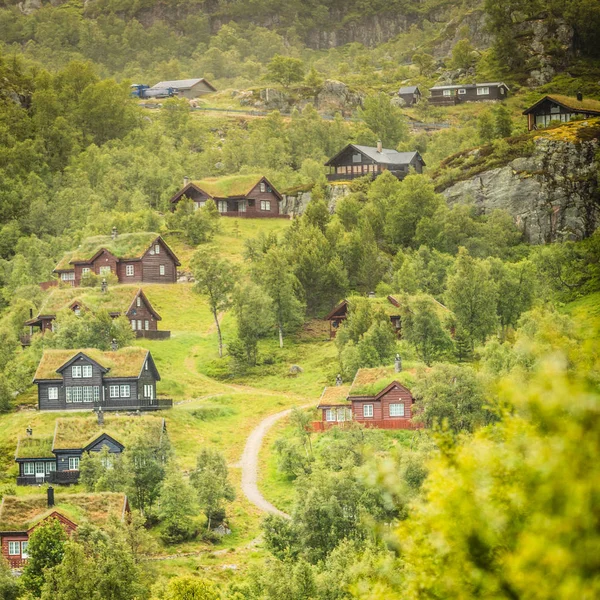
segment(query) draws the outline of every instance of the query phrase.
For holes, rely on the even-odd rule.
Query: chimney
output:
[[[336,380],[335,384],[336,386],[340,386],[344,383],[343,382],[341,374],[339,374],[336,376]]]
[[[378,153],[382,153],[382,142],[383,141],[379,140],[377,142],[377,151]]]
[[[397,353],[395,357],[394,368],[395,372],[398,373],[402,371],[402,360],[399,354]]]
[[[187,176],[184,176],[183,179],[183,186],[184,188],[189,184],[190,180],[191,179]]]
[[[117,227],[115,226],[113,226],[111,236],[113,240],[116,240],[118,235]]]
[[[576,95],[577,99],[579,102],[583,101],[583,95],[581,91],[578,91]]]
[[[52,486],[47,487],[47,504],[48,508],[49,508],[53,507],[55,503],[54,498],[54,490]]]
[[[118,343],[116,339],[114,337],[111,342],[111,350],[113,351],[117,351],[118,349]]]
[[[30,319],[33,318],[33,310],[31,307],[29,310]]]
[[[101,407],[99,407],[97,414],[97,421],[99,426],[104,426],[104,414]]]
[[[31,426],[28,426],[26,430],[26,435],[29,437],[31,437],[33,432]]]

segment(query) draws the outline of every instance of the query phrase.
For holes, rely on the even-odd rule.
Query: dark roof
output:
[[[234,175],[217,178],[208,178],[197,181],[192,181],[170,198],[171,203],[178,202],[187,191],[194,189],[198,192],[203,193],[208,197],[214,199],[235,199],[244,198],[248,196],[256,186],[263,182],[267,185],[279,200],[283,198],[280,193],[265,176],[252,174],[248,175]]]
[[[414,93],[419,90],[418,86],[408,86],[404,87],[400,87],[399,94],[410,94]]]
[[[575,98],[567,96],[555,94],[551,94],[543,97],[522,113],[524,114],[528,114],[545,101],[549,100],[567,109],[578,112],[593,114],[600,114],[600,101],[592,99],[584,99],[580,101]]]
[[[418,151],[406,152],[399,152],[393,149],[383,148],[381,152],[378,151],[377,147],[373,147],[353,144],[349,144],[325,163],[325,166],[329,166],[344,152],[350,147],[378,163],[390,165],[408,165],[417,156],[424,166],[426,165]]]
[[[152,86],[150,89],[157,89],[170,88],[183,89],[183,90],[192,88],[195,85],[201,82],[205,83],[209,87],[214,91],[216,90],[206,79],[202,78],[193,78],[195,79],[175,80],[162,81]]]
[[[487,83],[463,84],[442,85],[430,87],[429,90],[460,89],[473,89],[479,87],[497,87],[504,86],[508,90],[508,86],[502,82],[485,82]]]

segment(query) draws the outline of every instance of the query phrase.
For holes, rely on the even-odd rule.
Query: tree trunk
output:
[[[278,322],[279,342],[279,347],[282,348],[283,348],[283,330],[282,326],[281,321]]]
[[[216,310],[214,310],[213,313],[215,321],[218,337],[219,357],[222,358],[223,354],[223,349],[222,336],[219,322],[218,318],[218,314]]]

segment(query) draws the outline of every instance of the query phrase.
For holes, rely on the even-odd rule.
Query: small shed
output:
[[[422,95],[418,87],[419,86],[404,86],[406,87],[401,87],[398,93],[399,97],[403,100],[407,106],[411,106],[417,104],[420,100]]]

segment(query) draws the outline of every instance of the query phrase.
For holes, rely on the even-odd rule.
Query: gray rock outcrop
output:
[[[283,194],[283,198],[280,207],[282,213],[295,217],[301,216],[305,210],[312,197],[311,190],[304,190],[293,193]],[[330,213],[334,213],[338,201],[349,193],[349,186],[342,183],[327,187],[328,206]]]
[[[530,243],[546,243],[567,239],[581,239],[590,235],[600,223],[599,163],[596,155],[599,145],[598,139],[575,142],[556,139],[537,138],[532,156],[518,158],[503,167],[489,170],[467,180],[456,183],[442,192],[450,205],[457,203],[473,203],[481,213],[489,213],[497,208],[510,212]]]

